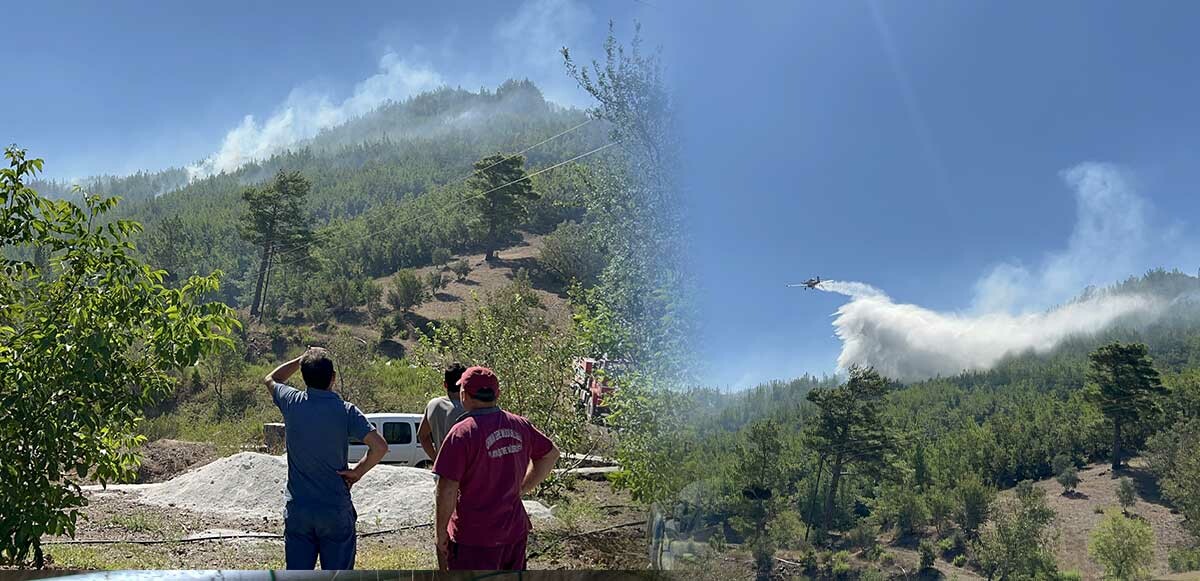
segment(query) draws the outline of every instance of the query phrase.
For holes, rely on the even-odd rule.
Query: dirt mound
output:
[[[286,500],[287,466],[286,457],[246,452],[220,459],[163,483],[122,488],[133,493],[138,501],[148,504],[186,509],[198,513],[224,517],[281,520]],[[352,496],[358,515],[359,529],[365,531],[430,522],[433,517],[435,486],[432,473],[422,469],[378,465],[353,487]],[[552,517],[541,503],[527,502],[526,506],[535,521]]]
[[[153,483],[162,482],[181,474],[192,468],[204,465],[215,460],[217,456],[215,448],[212,444],[163,439],[147,443],[141,451],[142,459],[135,482],[140,483]]]

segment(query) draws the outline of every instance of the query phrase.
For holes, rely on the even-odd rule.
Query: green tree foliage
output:
[[[605,256],[585,226],[572,222],[567,222],[558,226],[556,230],[543,238],[543,245],[538,258],[538,265],[566,284],[577,282],[585,286],[594,285],[605,266]]]
[[[936,557],[936,548],[932,541],[926,539],[921,541],[918,546],[919,560],[919,570],[924,571],[929,570],[934,568]]]
[[[1131,518],[1114,510],[1108,512],[1091,535],[1088,547],[1088,552],[1092,559],[1104,568],[1105,578],[1121,580],[1141,579],[1145,577],[1154,555],[1154,534],[1149,524],[1139,519]]]
[[[459,324],[445,324],[438,326],[431,336],[422,335],[414,356],[428,367],[438,368],[452,360],[487,366],[495,371],[501,382],[501,405],[510,411],[527,417],[550,437],[566,452],[587,452],[585,444],[590,442],[585,418],[575,410],[576,401],[568,387],[573,374],[573,359],[577,351],[574,337],[570,333],[550,326],[542,315],[540,305],[527,280],[517,279],[508,286],[493,293],[477,304],[475,314]]]
[[[217,420],[224,419],[228,411],[227,407],[229,389],[234,382],[241,377],[246,368],[246,362],[244,356],[244,346],[235,340],[233,344],[205,358],[199,367],[203,372],[204,383],[213,390],[217,400]]]
[[[471,271],[471,266],[466,260],[460,259],[450,264],[449,266],[451,270],[455,275],[456,279],[460,282],[467,279]]]
[[[467,184],[474,193],[474,205],[485,251],[485,260],[492,261],[498,249],[512,238],[515,229],[527,216],[527,204],[541,196],[534,191],[533,182],[528,178],[524,168],[525,158],[520,155],[507,156],[496,154],[481,159],[474,164],[474,172]]]
[[[823,508],[822,528],[830,531],[839,485],[846,469],[852,466],[862,472],[869,472],[880,468],[891,445],[890,436],[882,421],[881,408],[888,383],[872,369],[854,367],[850,370],[848,382],[836,388],[812,390],[807,397],[819,410],[819,414],[808,433],[812,446],[828,464],[831,477]]]
[[[260,257],[253,298],[250,307],[251,316],[256,316],[261,312],[263,297],[269,286],[268,274],[273,260],[280,256],[291,263],[308,255],[308,247],[312,241],[311,220],[305,209],[305,200],[311,188],[311,183],[298,172],[286,172],[281,169],[267,188],[248,188],[241,194],[248,211],[242,218],[241,235],[248,242],[260,248]]]
[[[1135,505],[1137,498],[1137,493],[1136,488],[1132,480],[1127,477],[1123,477],[1118,481],[1117,492],[1118,500],[1123,512],[1127,514],[1129,509]]]
[[[1151,469],[1158,478],[1164,495],[1178,508],[1185,518],[1183,525],[1196,537],[1200,539],[1200,417],[1159,433],[1150,440],[1147,454]]]
[[[425,278],[426,296],[436,298],[438,292],[446,286],[446,279],[440,270],[433,270],[428,272]]]
[[[431,251],[431,264],[437,267],[441,267],[449,263],[452,256],[451,251],[445,248],[436,248]]]
[[[328,347],[335,364],[337,391],[344,400],[357,404],[361,408],[370,409],[378,404],[376,384],[367,374],[373,362],[372,349],[370,343],[342,329],[335,336]]]
[[[954,494],[956,502],[955,519],[960,528],[968,538],[976,538],[980,528],[989,516],[990,506],[995,494],[993,490],[982,482],[976,474],[970,473],[957,486]]]
[[[925,501],[928,508],[931,522],[939,536],[944,535],[955,514],[955,500],[949,491],[942,488],[930,488],[925,495]]]
[[[1062,486],[1064,495],[1070,493],[1079,484],[1080,480],[1077,469],[1072,465],[1067,465],[1056,477],[1057,482]]]
[[[993,512],[993,518],[974,545],[973,551],[982,571],[992,579],[1054,579],[1058,568],[1052,552],[1053,541],[1051,525],[1055,512],[1046,505],[1044,490],[1031,486],[1027,480],[1024,486],[1019,486],[1014,497],[999,501]]]
[[[21,562],[32,556],[35,565],[42,566],[41,536],[73,534],[80,509],[87,501],[72,476],[110,482],[131,478],[138,463],[135,450],[142,441],[135,429],[144,409],[172,391],[176,382],[167,372],[188,366],[223,342],[223,335],[237,323],[227,307],[203,299],[218,289],[217,276],[190,278],[177,289],[164,287],[164,274],[135,259],[132,238],[141,228],[131,221],[101,222],[119,200],[84,194],[81,206],[40,196],[23,182],[42,169],[42,159],[27,159],[24,150],[9,148],[4,152],[10,166],[0,170],[0,362],[0,436],[6,444],[0,451],[0,559]],[[37,251],[47,258],[43,265],[15,257]]]
[[[684,269],[687,238],[683,228],[682,197],[677,181],[678,151],[671,94],[663,80],[663,69],[659,51],[643,51],[639,26],[626,47],[619,42],[611,25],[603,62],[593,62],[591,67],[576,65],[566,47],[562,50],[567,71],[596,102],[588,113],[606,122],[612,141],[621,145],[616,161],[625,166],[596,165],[580,176],[589,191],[585,203],[596,244],[604,248],[610,260],[599,278],[603,292],[590,297],[603,303],[627,331],[637,349],[629,357],[661,371],[664,377],[684,378],[698,319],[693,312],[692,283]]]
[[[387,291],[387,301],[392,308],[407,313],[424,302],[427,295],[425,285],[421,282],[413,271],[405,269],[398,272],[392,278],[392,288]]]
[[[774,554],[779,540],[771,533],[770,527],[784,506],[784,498],[790,488],[791,476],[784,452],[785,443],[782,437],[783,427],[768,418],[749,426],[737,443],[737,461],[727,478],[733,485],[735,511],[739,516],[734,519],[734,525],[746,539],[755,558],[759,578],[769,578],[774,565]]]
[[[899,535],[910,535],[920,532],[922,528],[926,526],[930,518],[930,511],[925,498],[919,491],[906,483],[885,487],[877,500],[876,510],[873,514],[880,524],[886,527],[894,527]]]
[[[1122,455],[1121,438],[1122,427],[1144,420],[1159,409],[1159,399],[1167,393],[1160,381],[1159,373],[1153,367],[1148,354],[1147,346],[1143,344],[1125,344],[1117,342],[1101,347],[1089,355],[1090,366],[1087,375],[1089,399],[1097,405],[1113,427],[1112,464],[1113,471],[1119,469]]]

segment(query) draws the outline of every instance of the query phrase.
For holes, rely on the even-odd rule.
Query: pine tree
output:
[[[479,195],[475,202],[479,221],[483,229],[483,240],[486,252],[485,259],[490,261],[494,259],[496,250],[510,236],[527,214],[526,202],[539,199],[540,195],[533,190],[533,186],[524,169],[525,158],[519,155],[511,156],[496,154],[483,158],[474,164],[475,172],[467,184]]]
[[[1115,472],[1120,467],[1122,450],[1121,433],[1123,426],[1138,421],[1155,412],[1158,408],[1157,397],[1166,394],[1158,373],[1152,365],[1146,345],[1113,343],[1099,348],[1089,355],[1090,367],[1087,373],[1087,396],[1113,424],[1112,468]]]
[[[809,431],[810,440],[823,459],[829,462],[831,479],[824,505],[822,529],[830,530],[839,484],[846,468],[855,465],[868,471],[880,465],[891,445],[891,438],[884,425],[881,409],[887,386],[885,379],[872,369],[852,367],[848,382],[833,389],[815,389],[806,397],[819,408],[819,415]]]
[[[310,220],[304,208],[305,199],[311,187],[309,181],[298,172],[286,172],[281,169],[270,186],[264,189],[250,188],[243,192],[242,197],[248,207],[248,213],[244,215],[241,226],[241,234],[244,239],[260,248],[260,260],[255,287],[255,292],[250,311],[251,316],[258,316],[261,312],[268,284],[271,262],[284,253],[289,261],[306,258],[313,235],[309,226]]]

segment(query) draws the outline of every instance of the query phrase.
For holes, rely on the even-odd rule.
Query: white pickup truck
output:
[[[416,437],[417,431],[423,416],[419,414],[405,413],[374,413],[365,415],[367,419],[384,438],[390,447],[382,462],[424,468],[432,468],[432,462],[421,446]],[[366,455],[367,446],[358,440],[351,439],[348,443],[348,462],[356,462]]]

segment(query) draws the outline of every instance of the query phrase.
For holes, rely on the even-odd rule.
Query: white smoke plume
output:
[[[906,381],[956,374],[968,370],[989,369],[1005,356],[1024,352],[1047,353],[1069,337],[1100,332],[1121,317],[1129,315],[1157,317],[1166,305],[1161,300],[1135,295],[1105,296],[1075,303],[1047,312],[1016,315],[1005,313],[970,315],[940,313],[913,304],[898,304],[878,289],[856,282],[826,281],[816,288],[849,296],[852,300],[837,310],[834,321],[835,333],[844,342],[837,366],[843,369],[855,364],[874,367],[886,376]]]
[[[440,75],[427,65],[413,63],[390,51],[382,57],[379,64],[379,72],[357,84],[351,95],[339,103],[335,103],[328,95],[315,94],[297,89],[292,92],[276,113],[260,124],[252,115],[245,116],[241,124],[227,133],[219,150],[201,162],[187,167],[189,179],[193,180],[235,170],[248,162],[258,161],[285,150],[303,140],[316,136],[321,130],[339,125],[367,113],[389,101],[398,101],[419,93],[435,89],[444,84]]]
[[[1062,173],[1065,182],[1073,188],[1077,203],[1077,222],[1065,249],[1049,255],[1034,269],[1010,262],[995,267],[976,284],[973,306],[969,313],[942,313],[911,304],[896,303],[881,290],[860,282],[824,281],[816,288],[850,297],[850,301],[836,311],[833,326],[843,345],[837,364],[843,370],[852,365],[872,366],[888,377],[909,381],[955,374],[969,370],[988,370],[1006,356],[1028,352],[1047,353],[1070,337],[1099,333],[1123,317],[1132,316],[1149,322],[1169,309],[1169,300],[1147,296],[1105,294],[1046,311],[1051,305],[1063,303],[1089,286],[1110,284],[1145,269],[1152,248],[1164,248],[1149,226],[1148,204],[1134,191],[1127,176],[1111,165],[1086,163]]]

